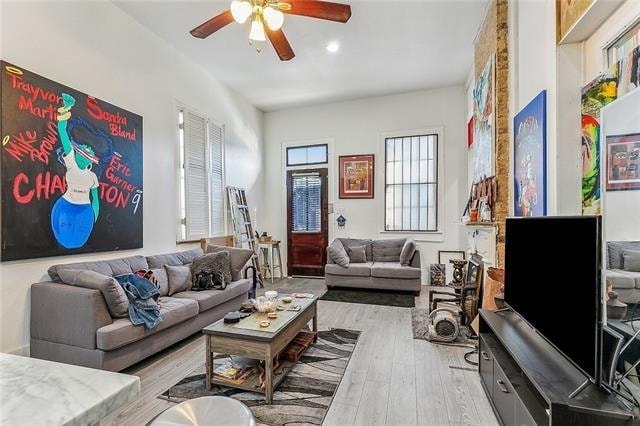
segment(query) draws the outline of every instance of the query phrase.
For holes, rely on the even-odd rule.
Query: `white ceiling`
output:
[[[231,0],[169,1],[116,0],[116,4],[125,12],[212,73],[217,78],[239,92],[260,109],[268,111],[297,106],[459,84],[464,82],[472,65],[474,37],[482,20],[488,0],[422,0],[368,1],[344,0],[352,6],[352,17],[346,24],[288,15],[283,28],[296,54],[295,59],[281,63],[268,41],[260,54],[248,44],[248,25],[231,24],[204,40],[196,39],[189,34],[189,30],[228,8]],[[341,49],[335,54],[328,53],[325,46],[331,41],[338,41]]]

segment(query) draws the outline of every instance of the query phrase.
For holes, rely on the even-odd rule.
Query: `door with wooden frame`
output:
[[[324,277],[324,269],[327,258],[326,250],[328,243],[328,198],[327,169],[311,169],[309,170],[291,170],[287,172],[287,266],[289,275]]]

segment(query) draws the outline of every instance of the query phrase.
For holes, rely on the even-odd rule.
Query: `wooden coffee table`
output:
[[[312,330],[317,333],[317,296],[311,298],[293,298],[292,302],[288,304],[280,303],[288,308],[295,305],[300,305],[300,311],[278,311],[278,319],[271,321],[271,326],[262,329],[258,324],[259,320],[267,319],[266,314],[255,313],[235,324],[225,324],[222,319],[203,329],[206,340],[206,390],[211,390],[212,384],[236,388],[265,394],[267,404],[271,404],[274,390],[283,379],[295,363],[283,360],[274,372],[273,360],[296,336],[300,330],[312,320]],[[258,374],[253,374],[240,384],[229,383],[228,381],[218,380],[213,376],[215,353],[240,356],[265,361],[265,387],[264,392],[260,387]],[[279,295],[279,299],[287,295]]]

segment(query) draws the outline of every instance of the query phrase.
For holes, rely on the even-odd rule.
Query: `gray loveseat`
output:
[[[134,256],[106,261],[88,262],[53,266],[48,270],[52,281],[33,284],[31,288],[31,357],[114,371],[119,371],[199,331],[206,326],[222,318],[226,313],[239,309],[242,302],[246,300],[250,285],[249,280],[241,279],[240,274],[234,271],[233,281],[225,290],[181,291],[169,296],[169,284],[167,275],[162,273],[165,265],[178,266],[188,264],[203,253],[200,248],[184,252],[152,256]],[[112,318],[102,292],[98,290],[56,282],[60,280],[58,273],[61,269],[86,270],[109,276],[122,275],[144,269],[153,270],[159,283],[162,322],[150,330],[146,330],[142,325],[134,326],[127,317]]]
[[[400,262],[400,257],[407,239],[382,239],[378,240],[337,238],[328,249],[327,264],[325,268],[325,282],[328,288],[334,287],[344,287],[389,290],[411,291],[418,294],[421,289],[421,275],[420,252],[414,247],[409,254],[408,264],[403,266]],[[350,248],[365,246],[366,259],[360,259],[356,262],[349,261],[347,266],[340,266],[332,257],[332,250],[341,245],[351,258]]]
[[[620,301],[631,304],[636,303],[640,301],[640,241],[611,241],[607,243],[607,268],[604,273],[607,281],[611,282],[614,290],[618,293]]]

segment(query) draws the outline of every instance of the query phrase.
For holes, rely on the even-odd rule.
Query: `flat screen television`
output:
[[[601,279],[601,222],[598,216],[571,217],[508,218],[506,222],[505,259],[505,284],[504,295],[505,303],[561,352],[592,380],[600,381],[600,370],[598,353],[602,290]]]

